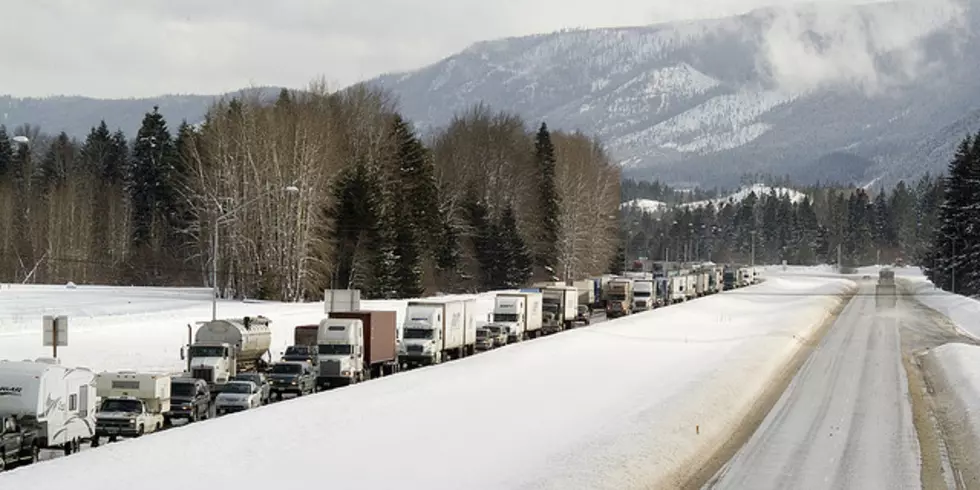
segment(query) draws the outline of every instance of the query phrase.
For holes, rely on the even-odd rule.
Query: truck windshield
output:
[[[494,313],[493,318],[494,322],[518,322],[518,314],[514,313],[509,314],[501,313]]]
[[[352,353],[352,348],[350,345],[338,344],[320,344],[318,347],[319,354],[330,355],[348,355]]]
[[[192,397],[195,395],[196,391],[195,385],[191,383],[179,382],[173,382],[171,385],[171,395],[177,397]]]
[[[478,338],[486,338],[487,336],[487,331],[482,329],[478,330],[477,329],[476,336]]]
[[[276,364],[271,367],[271,372],[277,374],[296,374],[302,372],[302,366],[298,364]]]
[[[609,299],[613,301],[625,301],[626,297],[625,294],[611,294],[613,293],[609,294]]]
[[[433,330],[429,329],[410,328],[406,328],[403,332],[403,339],[433,339]]]
[[[221,346],[194,346],[192,345],[189,350],[190,357],[225,357],[225,347]]]
[[[634,296],[637,297],[648,297],[652,294],[648,291],[634,291]]]
[[[284,355],[305,356],[310,355],[312,350],[311,346],[303,345],[302,346],[294,345],[286,348]]]
[[[105,412],[127,412],[131,413],[142,412],[142,403],[138,400],[107,399],[102,404],[100,411]]]

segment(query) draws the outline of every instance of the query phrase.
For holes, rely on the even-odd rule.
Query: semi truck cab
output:
[[[336,385],[347,385],[362,381],[365,375],[363,370],[365,350],[363,343],[363,321],[355,319],[328,319],[321,321],[318,334],[317,357],[319,365],[317,384],[321,387],[330,387]]]
[[[415,306],[409,311],[409,317],[402,327],[402,339],[398,347],[398,355],[400,362],[431,364],[436,364],[441,362],[443,340],[442,335],[442,308],[435,306],[431,307]]]
[[[191,376],[206,381],[210,385],[223,384],[236,374],[236,367],[235,350],[228,343],[196,343],[187,348],[187,355],[190,359]],[[182,351],[182,360],[185,355]]]

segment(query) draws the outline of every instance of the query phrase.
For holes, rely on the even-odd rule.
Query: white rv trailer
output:
[[[92,438],[96,424],[96,374],[87,368],[68,368],[49,358],[40,358],[34,361],[0,361],[0,418],[15,415],[22,425],[37,429],[39,448],[61,448],[68,454],[77,451],[81,442]]]

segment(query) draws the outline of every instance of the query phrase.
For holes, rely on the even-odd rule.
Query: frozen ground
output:
[[[42,347],[42,315],[69,315],[68,347],[59,348],[58,356],[65,365],[88,367],[96,371],[126,369],[169,372],[182,370],[184,365],[180,358],[180,347],[187,343],[188,324],[211,319],[211,294],[210,289],[79,286],[73,289],[60,286],[4,285],[0,292],[0,359],[21,360],[51,355],[51,347]],[[222,301],[218,305],[218,318],[264,315],[272,320],[272,354],[277,358],[292,341],[292,329],[297,325],[318,323],[324,316],[324,303],[297,303]],[[396,310],[400,326],[407,300],[362,301],[362,309]],[[493,295],[485,292],[478,299],[477,319],[485,319],[492,307]]]
[[[215,484],[243,490],[316,485],[371,489],[624,488],[675,487],[680,471],[695,470],[718,444],[726,440],[768,382],[821,324],[852,282],[844,279],[770,276],[764,284],[510,346],[445,365],[417,370],[101,448],[15,470],[0,477],[0,488],[112,488],[122,481],[138,481],[142,490],[172,489],[175,485],[185,490],[213,489]],[[143,330],[137,323],[98,336],[106,345],[117,337],[136,347],[119,346],[101,353],[104,357],[118,350],[148,348],[163,363],[169,356],[131,332]],[[173,343],[172,355],[183,340],[183,316],[174,316],[152,338]],[[318,318],[316,307],[280,306],[290,325],[306,313]],[[198,318],[210,311],[204,306],[183,314]],[[91,364],[99,359],[77,354]]]

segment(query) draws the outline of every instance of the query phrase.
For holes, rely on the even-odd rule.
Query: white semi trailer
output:
[[[517,342],[528,338],[537,336],[542,326],[542,292],[519,292],[517,293],[498,293],[495,298],[495,302],[489,325],[497,325],[506,328],[509,343]]]
[[[476,299],[462,299],[449,297],[409,301],[406,310],[406,318],[401,329],[401,340],[398,346],[398,360],[400,365],[423,365],[438,364],[446,360],[460,358],[475,351],[476,339],[476,328],[474,314]]]

